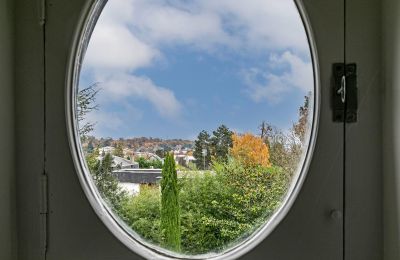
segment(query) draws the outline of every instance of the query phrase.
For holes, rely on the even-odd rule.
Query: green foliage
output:
[[[148,160],[143,157],[140,157],[134,160],[139,163],[139,168],[146,169],[152,168],[156,169],[160,169],[164,166],[163,165],[162,161],[158,160]]]
[[[200,132],[195,143],[193,155],[196,159],[195,163],[197,169],[205,170],[210,168],[212,160],[223,162],[227,161],[230,148],[232,148],[233,144],[232,136],[233,132],[229,130],[229,128],[224,125],[220,125],[214,132],[212,137],[204,130]],[[205,156],[203,153],[204,149],[206,152]]]
[[[234,220],[229,204],[231,192],[229,187],[224,186],[224,184],[220,182],[216,176],[210,173],[201,174],[197,173],[183,179],[181,183],[182,190],[180,196],[180,201],[182,208],[182,251],[189,254],[196,254],[220,250],[239,236],[243,230],[247,230],[250,226],[250,223],[244,226]]]
[[[233,132],[229,130],[229,128],[224,125],[220,125],[216,131],[213,131],[213,137],[211,137],[211,138],[212,156],[213,154],[215,160],[223,162],[227,161],[228,157],[229,149],[233,147],[233,142],[232,138]]]
[[[163,244],[168,248],[175,251],[180,251],[181,247],[180,218],[179,197],[179,193],[177,176],[177,172],[175,168],[175,162],[172,154],[166,154],[165,161],[162,169],[161,192],[161,225],[163,240]]]
[[[127,195],[118,185],[118,181],[112,172],[112,157],[109,153],[105,155],[101,161],[96,158],[96,152],[87,156],[86,160],[94,181],[101,195],[108,203],[108,204],[118,212],[121,213],[123,212],[123,205],[127,199]]]
[[[153,243],[160,245],[162,240],[160,222],[161,211],[160,210],[161,204],[160,191],[158,187],[149,187],[143,185],[138,195],[131,198],[124,206],[124,214],[126,217],[126,221],[130,226],[134,230],[145,239]]]
[[[262,224],[276,210],[287,190],[289,181],[289,177],[278,167],[244,167],[237,161],[230,159],[224,163],[214,163],[214,173],[196,174],[191,174],[181,180],[181,191],[180,195],[182,230],[182,251],[191,254],[196,254],[222,250],[234,242],[247,236]]]
[[[230,158],[225,162],[217,162],[213,164],[213,171],[207,172],[188,171],[177,183],[169,181],[170,175],[163,177],[161,184],[165,195],[167,183],[171,183],[170,188],[171,199],[161,202],[160,191],[156,188],[144,187],[136,197],[132,197],[126,205],[124,211],[127,218],[127,223],[139,234],[144,238],[158,245],[163,245],[172,250],[179,251],[177,247],[166,243],[170,239],[175,242],[179,240],[176,229],[179,218],[175,218],[180,212],[180,252],[188,254],[200,254],[212,251],[220,251],[234,243],[248,236],[267,220],[280,205],[283,197],[286,193],[290,182],[290,176],[279,167],[244,166],[237,161]],[[170,157],[164,166],[169,173],[173,167]],[[168,232],[167,223],[174,223],[174,231]],[[179,187],[179,210],[176,205],[177,191]],[[163,216],[173,216],[170,222],[163,220]],[[169,238],[167,234],[174,234],[173,238]]]
[[[203,170],[208,169],[210,164],[211,164],[211,146],[210,135],[204,130],[199,133],[199,134],[195,143],[193,155],[196,159],[195,163],[197,168]],[[203,150],[205,150],[207,154],[203,154]]]

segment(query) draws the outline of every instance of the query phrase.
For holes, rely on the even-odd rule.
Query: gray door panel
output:
[[[381,116],[382,85],[381,75],[382,69],[380,48],[381,50],[381,1],[377,0],[369,1],[354,0],[347,1],[346,30],[346,62],[357,62],[358,84],[358,101],[359,107],[357,123],[346,124],[346,173],[346,191],[345,250],[346,259],[356,260],[371,259],[383,259],[382,240],[382,188],[381,127],[382,123]]]

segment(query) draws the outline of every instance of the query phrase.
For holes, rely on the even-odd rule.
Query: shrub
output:
[[[290,176],[279,167],[264,167],[259,165],[245,166],[240,162],[230,157],[227,162],[214,162],[213,171],[199,172],[194,171],[188,172],[178,180],[180,215],[181,252],[188,254],[198,254],[221,251],[232,244],[245,238],[262,225],[280,205],[283,197],[286,193],[289,185]],[[164,245],[165,238],[161,226],[161,213],[160,208],[161,202],[159,188],[143,188],[138,196],[132,197],[126,205],[127,223],[139,234],[144,238],[158,245]]]
[[[287,175],[282,172],[280,168],[275,167],[249,166],[245,167],[239,162],[231,158],[225,163],[214,163],[213,167],[215,172],[193,173],[182,179],[180,184],[181,190],[180,196],[182,231],[182,251],[189,254],[196,254],[222,250],[231,244],[247,236],[265,222],[272,213],[276,210],[287,190],[289,179]]]
[[[148,160],[143,157],[140,157],[135,160],[139,164],[139,168],[146,169],[150,168],[161,169],[163,164],[162,165],[162,161],[158,160]]]
[[[160,191],[158,187],[154,187],[142,186],[140,193],[136,196],[130,198],[124,205],[124,214],[126,217],[126,223],[143,238],[151,242],[156,244],[160,244],[161,240],[160,215],[160,205],[161,207]]]

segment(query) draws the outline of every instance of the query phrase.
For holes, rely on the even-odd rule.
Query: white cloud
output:
[[[293,0],[249,0],[245,1],[217,0],[186,1],[182,0],[113,0],[108,2],[103,11],[93,33],[85,60],[85,64],[96,69],[124,69],[132,72],[139,68],[153,65],[156,59],[162,57],[160,49],[165,45],[179,46],[186,45],[214,52],[217,47],[229,48],[237,52],[250,51],[281,51],[289,49],[296,53],[308,54],[308,43],[301,19]]]
[[[84,61],[85,71],[91,73],[92,80],[102,82],[103,96],[116,102],[122,102],[130,98],[138,98],[146,100],[152,104],[159,114],[167,118],[175,118],[180,115],[183,106],[176,97],[173,91],[164,86],[160,87],[149,79],[135,75],[137,69],[153,66],[156,62],[164,58],[162,51],[165,46],[181,47],[186,46],[208,52],[228,49],[239,53],[256,52],[266,53],[271,52],[281,53],[289,48],[292,52],[286,52],[275,61],[269,61],[278,64],[288,64],[290,71],[282,75],[276,75],[264,72],[264,68],[244,69],[243,76],[251,97],[258,102],[264,99],[277,103],[283,94],[291,88],[308,88],[310,80],[310,72],[311,66],[300,59],[294,53],[308,55],[308,45],[303,26],[293,0],[248,0],[244,1],[222,0],[202,0],[197,1],[175,0],[112,0],[107,3],[92,35]],[[264,84],[257,81],[259,77],[263,78]]]
[[[138,68],[149,66],[159,55],[159,52],[155,49],[139,40],[125,27],[123,25],[110,23],[111,24],[101,23],[94,30],[85,58],[84,65],[99,72],[105,73],[116,70],[132,71]]]
[[[203,49],[212,49],[217,45],[231,45],[236,41],[224,31],[221,19],[218,13],[205,9],[197,11],[196,2],[191,2],[190,6],[188,5],[183,6],[179,0],[180,5],[169,5],[164,1],[139,1],[134,1],[135,11],[129,24],[130,28],[135,28],[136,31],[145,41],[155,45],[189,45]]]
[[[314,85],[313,82],[313,74],[312,63],[304,61],[297,56],[288,51],[279,56],[272,56],[268,64],[272,68],[280,68],[285,71],[282,73],[272,73],[267,67],[263,69],[257,68],[251,68],[242,72],[242,77],[244,82],[247,86],[247,92],[252,99],[256,102],[261,102],[262,100],[266,100],[271,103],[277,103],[282,100],[284,94],[294,89],[300,89],[306,92],[312,91]],[[281,68],[287,67],[287,69],[283,69]]]
[[[117,73],[115,74],[98,76],[98,80],[102,89],[102,102],[121,102],[130,98],[134,98],[147,100],[155,107],[159,114],[167,118],[174,119],[180,116],[182,105],[176,98],[173,92],[169,89],[157,86],[148,78],[131,75],[127,73]]]
[[[186,1],[180,0],[130,0],[132,6],[131,17],[124,22],[147,42],[153,45],[174,44],[185,44],[211,50],[219,46],[232,48],[237,51],[242,50],[255,50],[262,51],[274,49],[282,50],[288,48],[301,52],[308,51],[308,45],[304,29],[298,12],[293,0],[249,0],[245,1],[219,0]],[[112,11],[116,17],[118,13],[115,7]]]
[[[297,51],[303,51],[308,50],[308,45],[306,35],[298,12],[293,0],[249,0],[245,2],[240,1],[224,0],[216,1],[208,0],[203,3],[209,8],[216,12],[230,14],[232,15],[237,27],[245,29],[240,32],[248,48],[255,48],[263,50],[267,49],[276,51],[290,48]]]

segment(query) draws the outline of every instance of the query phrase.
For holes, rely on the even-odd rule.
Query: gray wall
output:
[[[14,95],[13,91],[14,67],[14,53],[13,49],[14,41],[14,11],[13,0],[0,0],[0,93],[0,183],[0,259],[16,259],[16,236],[15,213],[15,197],[14,142]]]
[[[385,93],[383,98],[384,110],[383,116],[384,120],[383,129],[384,129],[383,136],[384,167],[383,171],[384,181],[384,202],[383,206],[384,214],[384,260],[395,260],[400,259],[400,229],[399,225],[400,219],[400,1],[396,0],[384,0],[383,17],[383,30],[384,36],[383,57]]]

